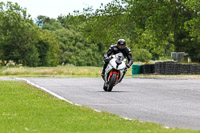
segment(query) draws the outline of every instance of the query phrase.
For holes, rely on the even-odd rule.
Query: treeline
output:
[[[3,65],[10,60],[26,66],[55,66],[61,64],[71,64],[81,66],[102,66],[102,55],[106,52],[110,45],[115,44],[120,37],[126,39],[128,47],[130,47],[135,61],[147,61],[150,59],[158,59],[162,57],[166,58],[170,56],[170,52],[174,51],[181,52],[188,52],[193,61],[200,62],[200,14],[199,0],[147,0],[115,0],[106,5],[101,5],[101,7],[95,11],[91,8],[83,9],[83,12],[76,11],[72,16],[71,14],[58,16],[57,19],[53,19],[46,16],[38,16],[35,23],[27,13],[25,9],[21,7],[16,3],[0,3],[0,59]]]
[[[51,32],[47,30],[43,30],[36,25],[35,25],[33,21],[27,13],[25,9],[21,8],[17,3],[13,4],[10,1],[6,4],[2,2],[0,4],[0,59],[3,65],[9,61],[10,60],[12,60],[18,64],[22,64],[26,66],[54,66],[58,64],[59,60],[58,61],[60,50],[58,42],[55,37]]]

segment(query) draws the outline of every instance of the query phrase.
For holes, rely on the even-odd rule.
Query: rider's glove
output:
[[[104,59],[108,58],[108,55],[106,54],[104,54]]]
[[[124,75],[126,73],[128,68],[126,67],[124,70]]]

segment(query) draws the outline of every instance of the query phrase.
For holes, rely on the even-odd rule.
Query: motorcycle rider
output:
[[[107,66],[109,63],[109,61],[105,59],[107,58],[111,55],[114,55],[121,52],[124,56],[126,58],[127,56],[128,60],[128,64],[126,66],[126,71],[133,63],[133,58],[132,60],[131,50],[127,47],[126,46],[126,41],[123,39],[119,39],[117,43],[118,44],[112,45],[111,46],[108,51],[104,54],[104,60],[103,64],[104,62],[103,69],[101,75],[104,80],[105,72],[105,70]]]

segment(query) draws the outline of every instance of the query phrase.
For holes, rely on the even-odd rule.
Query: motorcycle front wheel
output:
[[[114,86],[116,81],[117,75],[116,73],[113,73],[109,81],[107,89],[108,92],[111,92]]]

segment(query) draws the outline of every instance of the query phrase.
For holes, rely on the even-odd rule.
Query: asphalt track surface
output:
[[[147,79],[125,78],[121,83],[114,87],[112,92],[104,92],[102,86],[103,88],[103,80],[99,78],[26,78],[26,79],[59,95],[74,103],[87,106],[101,111],[105,111],[122,116],[127,118],[134,119],[142,121],[155,122],[165,126],[173,127],[177,127],[187,129],[195,129],[200,130],[200,79],[193,79],[189,80],[172,78],[174,79]]]

